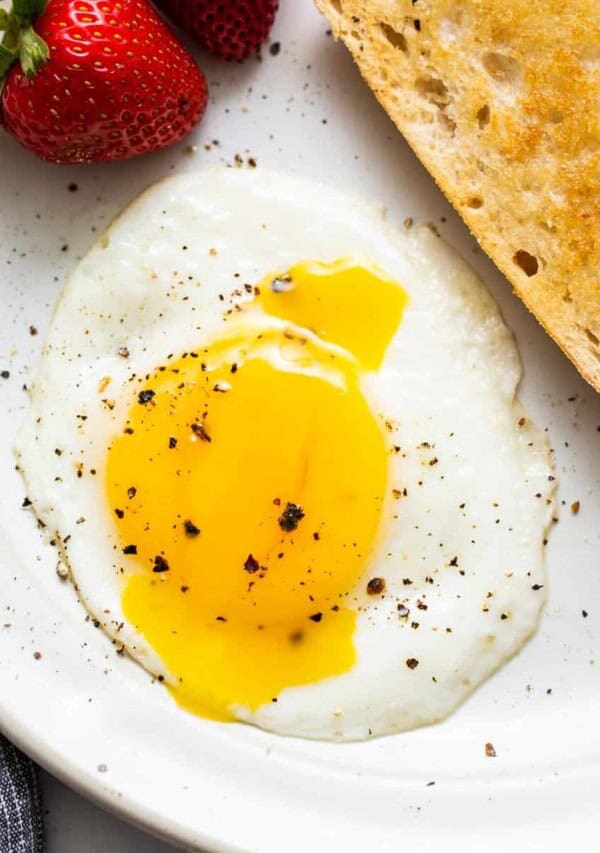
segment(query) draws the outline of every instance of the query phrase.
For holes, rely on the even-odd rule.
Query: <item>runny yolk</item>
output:
[[[207,718],[229,720],[236,705],[252,709],[276,700],[283,688],[310,683],[348,671],[354,665],[355,587],[367,570],[376,545],[386,490],[389,451],[381,425],[361,391],[362,372],[379,366],[407,301],[402,288],[373,269],[340,261],[298,264],[285,275],[268,277],[222,336],[159,366],[136,390],[126,425],[108,449],[106,476],[108,500],[118,528],[124,574],[123,607],[126,616],[156,652],[173,676],[169,689],[179,704]]]
[[[389,343],[399,325],[406,302],[406,294],[395,282],[382,276],[378,271],[342,259],[331,263],[314,261],[297,264],[288,273],[266,282],[266,286],[260,287],[259,303],[268,314],[287,320],[312,331],[322,339],[336,344],[353,354],[364,370],[375,370],[380,366]]]

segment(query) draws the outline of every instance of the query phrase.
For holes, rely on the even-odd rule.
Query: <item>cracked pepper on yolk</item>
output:
[[[109,503],[118,527],[125,571],[123,606],[127,619],[141,632],[174,677],[169,689],[181,705],[203,716],[223,720],[233,719],[232,706],[252,709],[275,700],[284,688],[309,683],[348,671],[355,662],[353,590],[366,570],[376,541],[387,484],[388,452],[380,424],[360,390],[361,371],[377,369],[401,318],[406,299],[404,289],[375,270],[344,261],[299,263],[286,274],[264,280],[228,332],[196,351],[165,362],[147,380],[130,408],[126,427],[109,447],[106,478]]]

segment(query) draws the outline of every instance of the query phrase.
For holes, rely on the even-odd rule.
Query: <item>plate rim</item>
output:
[[[202,831],[186,827],[138,801],[128,792],[120,792],[118,798],[111,794],[110,788],[95,777],[89,769],[78,766],[71,755],[56,752],[29,727],[18,722],[6,710],[4,703],[0,703],[0,733],[40,767],[75,792],[100,807],[107,813],[114,815],[141,830],[178,848],[194,850],[203,849],[210,853],[245,853],[244,848],[232,845]]]

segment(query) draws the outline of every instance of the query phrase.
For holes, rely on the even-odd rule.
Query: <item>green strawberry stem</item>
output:
[[[43,12],[47,4],[47,0],[13,0],[13,8],[12,10],[15,15],[24,19],[33,19]]]
[[[49,56],[49,50],[44,40],[39,37],[33,28],[33,23],[36,17],[43,12],[49,0],[13,0],[11,11],[0,10],[0,31],[4,32],[0,48],[0,85],[2,84],[10,68],[15,61],[19,60],[24,73],[28,78],[32,78],[40,67],[46,62]]]

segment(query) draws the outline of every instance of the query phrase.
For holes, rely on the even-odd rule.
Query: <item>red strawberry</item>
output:
[[[0,77],[10,65],[1,96],[0,121],[21,143],[43,159],[55,163],[68,164],[118,160],[162,148],[182,138],[201,118],[207,102],[206,82],[199,68],[146,0],[52,0],[46,5],[47,0],[13,0],[13,8],[6,21],[8,27],[3,44],[13,51],[2,68],[7,51],[0,48]]]
[[[259,48],[269,34],[279,5],[278,0],[154,0],[159,7],[188,33],[214,54],[229,60],[242,60]]]

